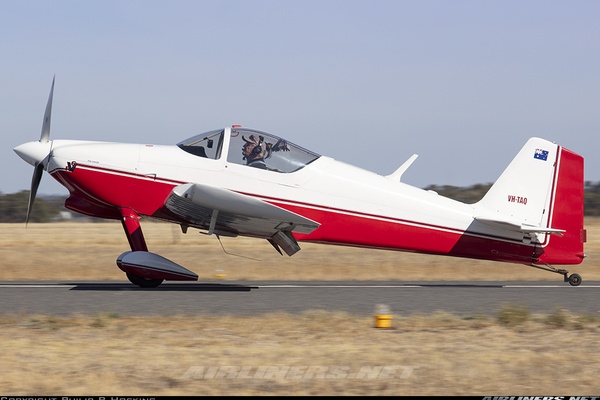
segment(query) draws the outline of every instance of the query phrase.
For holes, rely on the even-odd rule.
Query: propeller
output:
[[[45,156],[34,162],[34,172],[32,178],[26,217],[26,225],[28,223],[37,192],[44,169],[44,162]],[[55,76],[54,75],[52,82],[51,88],[49,96],[44,115],[40,139],[38,143],[44,144],[49,142],[50,129],[53,93],[55,80]],[[15,151],[19,152],[16,148]]]

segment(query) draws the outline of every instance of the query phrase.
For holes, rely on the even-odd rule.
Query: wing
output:
[[[189,183],[175,187],[171,192],[165,203],[165,207],[188,222],[192,226],[202,229],[208,229],[208,234],[216,234],[226,236],[235,236],[239,235],[266,238],[281,254],[280,247],[290,256],[301,249],[291,232],[310,233],[321,225],[314,221],[251,196],[235,192],[227,189],[194,183]]]

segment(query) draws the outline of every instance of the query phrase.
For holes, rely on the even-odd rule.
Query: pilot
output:
[[[267,144],[264,140],[264,137],[260,135],[256,139],[255,135],[250,135],[247,140],[243,135],[242,138],[245,142],[242,148],[243,159],[246,160],[246,165],[252,166],[258,168],[267,169],[267,166],[265,162],[265,154],[267,150]]]

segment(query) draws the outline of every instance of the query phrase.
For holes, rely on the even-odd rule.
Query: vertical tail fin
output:
[[[583,197],[584,184],[583,157],[571,151],[546,140],[531,137],[484,197],[475,205],[477,213],[487,218],[520,226],[523,232],[530,232],[534,234],[532,242],[537,243],[543,251],[538,261],[550,264],[580,264],[584,257],[583,246],[585,239]],[[558,236],[555,231],[562,231]]]

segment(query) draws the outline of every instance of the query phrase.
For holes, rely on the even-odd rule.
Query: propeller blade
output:
[[[30,192],[27,212],[26,219],[26,225],[28,223],[32,209],[33,205],[37,192],[41,179],[44,169],[43,163],[40,163],[35,166],[34,173],[32,177],[31,187]]]
[[[51,89],[48,100],[44,116],[42,128],[40,140],[43,143],[48,142],[49,138],[50,130],[51,117],[52,107],[53,91],[54,89],[55,75],[52,82]]]
[[[34,172],[32,178],[26,217],[26,226],[29,221],[32,209],[44,169],[43,159],[35,163]],[[44,115],[40,139],[40,143],[47,143],[49,140],[51,120],[52,106],[53,93],[55,81],[55,75],[53,79],[49,96]]]

